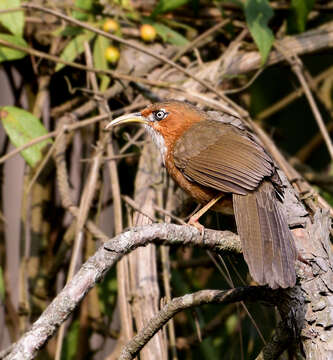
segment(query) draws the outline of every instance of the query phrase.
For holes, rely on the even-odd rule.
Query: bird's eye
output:
[[[154,118],[156,121],[160,121],[164,119],[168,114],[164,109],[161,109],[153,112]]]

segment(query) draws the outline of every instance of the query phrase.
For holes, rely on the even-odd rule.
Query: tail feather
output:
[[[277,202],[273,185],[269,181],[264,181],[257,190],[246,195],[233,195],[233,201],[238,232],[241,239],[244,257],[248,265],[252,277],[260,284],[267,284],[273,288],[281,287],[285,288],[294,286],[296,281],[295,267],[296,251],[292,234]]]

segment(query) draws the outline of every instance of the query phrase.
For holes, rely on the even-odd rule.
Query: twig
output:
[[[225,94],[232,94],[244,91],[245,90],[251,86],[260,75],[263,71],[265,69],[261,68],[259,69],[258,69],[252,77],[248,80],[246,84],[238,88],[227,90],[224,91]]]
[[[58,129],[60,138],[56,145],[54,157],[55,159],[57,171],[57,177],[59,189],[61,196],[63,207],[67,209],[77,218],[79,214],[79,209],[74,205],[71,198],[71,194],[70,187],[68,181],[68,174],[66,166],[65,155],[66,147],[65,138],[61,132],[65,132],[68,126],[65,122],[69,120],[66,118],[62,118],[58,125]],[[97,238],[103,241],[106,241],[107,237],[92,221],[88,220],[85,225],[90,232]]]
[[[148,218],[153,222],[156,222],[157,220],[157,219],[148,214],[141,209],[140,207],[133,199],[126,195],[123,195],[122,198],[128,205],[136,211],[143,215],[144,216]]]
[[[332,161],[333,159],[333,146],[332,141],[326,127],[312,94],[308,85],[301,70],[300,64],[298,64],[292,67],[299,80],[303,88],[304,88],[305,94],[308,100],[317,123],[327,147]]]
[[[256,118],[260,120],[264,120],[293,102],[303,95],[304,91],[305,90],[301,87],[300,87],[276,102],[272,105],[267,108],[266,108],[257,115]],[[313,80],[314,85],[318,85],[320,82],[329,77],[332,76],[333,72],[333,68],[332,66],[315,77]]]
[[[322,133],[318,132],[317,134],[312,137],[304,147],[300,148],[294,156],[299,159],[299,161],[305,163],[308,158],[313,151],[322,143],[323,139]],[[327,130],[331,133],[333,130],[333,122],[331,122],[327,124]]]
[[[173,87],[178,88],[170,83],[158,81],[147,80],[147,79],[129,75],[121,73],[111,70],[104,70],[91,67],[74,62],[68,61],[56,56],[34,49],[14,44],[1,39],[0,40],[0,46],[2,46],[17,50],[35,56],[52,61],[56,63],[60,63],[81,70],[95,73],[104,75],[108,75],[116,79],[138,82],[139,83],[143,83],[151,86],[155,86],[165,88]]]
[[[191,42],[179,50],[179,51],[172,59],[172,61],[176,61],[183,55],[190,50],[196,47],[202,40],[211,35],[215,32],[229,23],[230,23],[230,19],[224,19],[213,26],[201,34],[197,37]]]
[[[165,209],[158,206],[159,205],[154,205],[154,209],[158,212],[165,215],[171,219],[172,219],[178,223],[178,224],[185,225],[186,223],[185,221],[177,216],[176,216],[169,211]]]
[[[330,155],[333,161],[333,145],[329,134],[326,127],[310,89],[306,81],[302,71],[302,67],[303,65],[300,59],[295,55],[290,56],[283,47],[283,46],[278,43],[275,43],[275,47],[284,55],[286,59],[290,64],[300,83],[303,88],[316,121],[320,130],[322,134]]]
[[[92,157],[93,159],[90,167],[88,176],[83,189],[78,210],[75,233],[75,237],[73,249],[71,256],[69,268],[67,275],[66,283],[72,279],[73,277],[78,263],[84,240],[84,226],[87,220],[90,208],[96,189],[96,183],[98,179],[100,167],[102,163],[102,158],[108,138],[108,134],[103,134],[103,137],[98,144]],[[55,360],[60,360],[64,337],[65,335],[65,324],[62,324],[59,331],[57,342]],[[85,42],[85,51],[87,63],[91,67],[93,66],[91,53],[88,44]],[[61,171],[62,167],[58,170],[59,162],[57,160],[57,173]],[[65,194],[62,190],[62,195],[70,197],[70,194]],[[61,177],[58,173],[58,180],[63,178],[65,174]],[[60,141],[65,142],[65,138],[60,138]],[[62,186],[63,190],[67,188],[59,184],[59,188]],[[61,147],[64,151],[64,144],[60,144]],[[95,85],[94,91],[98,90]],[[93,72],[88,74],[92,76]],[[56,148],[59,144],[55,144]],[[94,84],[93,80],[91,84]]]
[[[21,7],[13,7],[15,8],[4,9],[0,10],[0,14],[12,13],[13,12],[23,11]]]

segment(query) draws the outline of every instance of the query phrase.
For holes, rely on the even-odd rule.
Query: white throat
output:
[[[153,141],[160,151],[160,152],[164,166],[165,164],[165,159],[167,151],[167,150],[163,136],[158,132],[153,129],[150,125],[146,125],[146,123],[144,126],[146,131],[147,131],[152,138]]]

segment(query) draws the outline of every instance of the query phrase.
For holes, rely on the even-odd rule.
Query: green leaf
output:
[[[153,26],[155,29],[157,33],[164,40],[162,41],[168,42],[174,45],[179,46],[183,46],[188,44],[188,41],[184,36],[177,32],[173,30],[167,26],[163,24],[154,22],[146,18],[145,22]]]
[[[43,135],[47,134],[47,131],[39,119],[34,116],[30,113],[22,109],[11,106],[0,107],[0,119],[7,134],[10,140],[15,147],[20,147],[26,144],[32,140]],[[22,151],[21,154],[27,163],[33,168],[43,157],[42,150],[49,143],[53,142],[50,140],[45,140]]]
[[[59,32],[59,36],[66,37],[74,37],[78,35],[83,33],[82,28],[73,26],[67,26]]]
[[[315,3],[315,0],[292,0],[291,3],[291,11],[287,21],[288,29],[288,33],[293,33],[304,32],[306,28],[306,24],[308,16],[313,7]]]
[[[0,62],[13,60],[20,59],[26,56],[26,53],[21,51],[9,48],[4,46],[0,46]],[[0,39],[8,42],[12,44],[21,46],[26,47],[28,46],[24,39],[18,36],[4,34],[0,34]]]
[[[74,10],[72,13],[74,18],[78,19],[76,20],[84,21],[88,20],[89,15],[89,11],[91,11],[93,3],[93,0],[76,0],[75,3],[75,7],[83,10],[82,12],[80,11]]]
[[[247,0],[244,8],[246,20],[248,26],[251,34],[254,40],[257,45],[262,58],[262,63],[263,65],[266,61],[271,48],[274,41],[274,37],[273,33],[267,24],[273,15],[273,11],[267,0]]]
[[[153,17],[157,16],[156,15],[171,11],[186,4],[190,0],[159,0],[159,1],[156,6],[151,15]]]
[[[103,70],[107,70],[108,69],[108,65],[107,61],[105,57],[105,52],[107,48],[110,44],[109,40],[102,36],[97,36],[96,40],[95,40],[93,52],[94,66],[97,69]],[[106,75],[98,75],[101,80],[100,89],[101,91],[105,91],[107,88],[110,82],[110,77]]]
[[[24,19],[24,12],[22,11],[14,11],[16,12],[12,12],[0,14],[0,23],[6,28],[13,34],[19,36],[23,37]],[[20,5],[20,0],[0,0],[0,10],[4,10],[13,8],[21,6]]]
[[[51,32],[51,35],[55,37],[74,37],[78,35],[83,33],[83,32],[82,28],[68,25],[66,26],[62,25],[60,26]]]
[[[94,37],[94,33],[88,32],[83,33],[77,36],[72,40],[71,40],[65,48],[60,56],[61,59],[68,61],[72,61],[76,59],[84,50],[84,43],[85,41],[89,41]],[[58,63],[54,71],[58,71],[64,67],[66,65]]]
[[[5,286],[3,272],[1,265],[0,267],[0,301],[3,302],[4,302],[5,296]]]
[[[188,40],[182,35],[180,33],[173,30],[167,26],[162,24],[155,23],[154,26],[157,32],[162,38],[165,41],[177,46],[184,46],[188,44]]]

